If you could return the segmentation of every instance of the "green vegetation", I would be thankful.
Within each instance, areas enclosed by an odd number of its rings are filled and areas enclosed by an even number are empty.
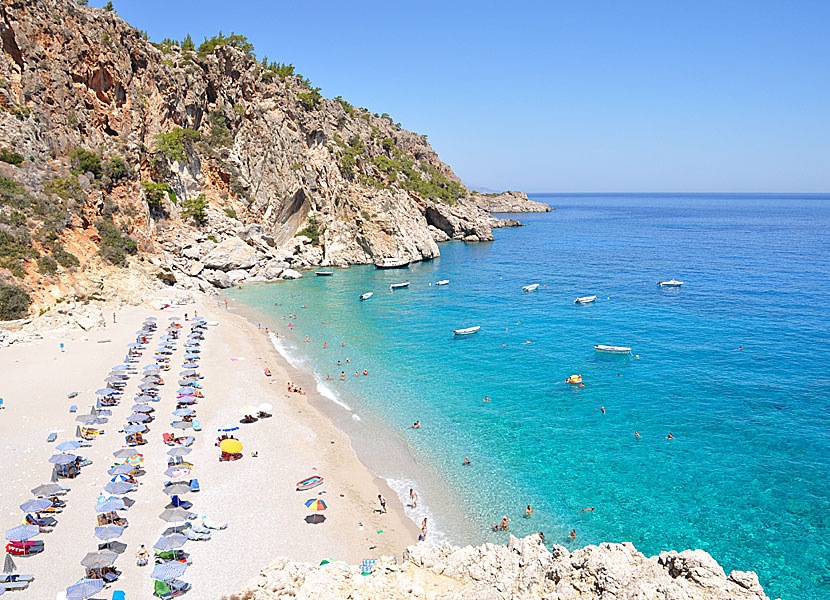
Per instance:
[[[227,118],[221,110],[215,110],[208,113],[207,120],[210,126],[210,132],[207,139],[207,143],[213,147],[230,147],[233,143],[233,135],[229,127]]]
[[[182,41],[181,44],[181,49],[184,51],[191,51],[195,50],[195,45],[189,33],[188,33]]]
[[[269,63],[266,55],[261,62],[260,65],[262,69],[262,76],[266,81],[270,81],[276,75],[283,83],[286,78],[295,76],[295,69],[293,65],[289,64],[273,62]]]
[[[38,268],[39,273],[47,275],[53,275],[57,273],[57,262],[51,256],[44,255],[39,258],[37,262]]]
[[[200,140],[201,136],[200,132],[190,129],[176,127],[169,133],[159,134],[155,136],[155,144],[157,151],[162,152],[168,159],[176,161],[182,161],[186,160],[186,151],[191,146],[193,142]]]
[[[72,170],[75,175],[90,172],[97,178],[100,178],[103,172],[101,157],[94,153],[81,148],[76,148],[70,152],[69,158]]]
[[[66,268],[76,267],[80,265],[79,259],[73,254],[67,251],[59,243],[52,246],[52,255],[57,262],[57,263]]]
[[[360,137],[355,134],[350,138],[348,146],[345,146],[338,163],[341,173],[349,179],[353,179],[355,175],[356,157],[365,151],[365,146]],[[335,139],[339,145],[343,145],[338,135]]]
[[[355,116],[355,111],[354,106],[347,101],[342,98],[342,96],[337,96],[333,99],[339,103],[346,113],[353,117]]]
[[[158,183],[147,181],[142,181],[141,184],[144,189],[147,203],[152,207],[158,207],[162,206],[165,194],[174,205],[176,204],[176,196],[168,183]]]
[[[100,237],[99,252],[103,259],[110,264],[123,265],[128,254],[135,254],[137,250],[137,244],[135,240],[118,229],[112,219],[100,219],[95,225]]]
[[[234,209],[232,208],[225,208],[224,211],[226,215],[230,218],[234,219],[238,219],[238,217]]]
[[[207,236],[207,238],[208,240],[214,242],[214,243],[218,243],[218,239],[213,235],[211,234]]]
[[[443,202],[449,204],[455,204],[459,198],[466,195],[466,189],[459,183],[450,181],[435,167],[424,161],[420,161],[416,164],[412,157],[398,151],[393,158],[378,156],[373,159],[373,164],[393,182],[397,181],[399,186],[424,198]]]
[[[63,178],[55,178],[46,182],[43,189],[47,194],[54,194],[65,200],[74,200],[81,203],[85,200],[85,196],[78,179],[74,174]]]
[[[114,7],[112,1],[108,1],[104,6],[103,9],[106,11],[110,12],[114,11]]]
[[[308,226],[296,233],[295,237],[301,236],[305,236],[311,239],[312,246],[320,246],[320,236],[323,232],[323,228],[319,224],[316,217],[312,215],[308,217]]]
[[[24,162],[24,157],[17,153],[9,150],[4,147],[0,152],[0,161],[4,162],[18,166]]]
[[[207,218],[206,210],[209,204],[204,193],[203,193],[194,198],[192,197],[185,198],[182,202],[182,214],[186,216],[192,216],[197,223],[201,224],[205,222]]]
[[[308,88],[308,92],[301,92],[297,94],[298,99],[306,110],[312,110],[318,107],[322,97],[320,93],[320,88],[315,87],[313,88]]]
[[[28,312],[28,308],[31,303],[31,298],[28,293],[19,286],[2,283],[0,283],[0,320],[9,320],[18,319],[26,316]]]
[[[249,56],[253,56],[254,46],[248,40],[246,36],[236,34],[232,32],[230,36],[225,37],[220,30],[218,35],[211,38],[204,37],[204,41],[198,48],[198,53],[203,56],[211,54],[219,47],[226,45],[236,48],[244,52]]]
[[[108,160],[104,164],[104,173],[113,183],[128,178],[130,174],[129,172],[129,168],[125,160],[121,157],[115,156]]]

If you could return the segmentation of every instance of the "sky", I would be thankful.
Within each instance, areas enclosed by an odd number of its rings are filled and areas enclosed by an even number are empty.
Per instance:
[[[514,189],[530,192],[830,192],[830,2],[822,1],[585,1],[509,2],[420,0],[416,2],[113,0],[120,16],[158,41],[165,37],[181,39],[189,32],[196,43],[219,32],[245,34],[255,46],[257,56],[292,64],[328,97],[341,95],[353,104],[389,114],[407,128],[426,135],[436,151],[467,184],[501,190]]]

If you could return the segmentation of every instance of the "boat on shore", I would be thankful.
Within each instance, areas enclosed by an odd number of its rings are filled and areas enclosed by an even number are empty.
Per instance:
[[[448,285],[451,282],[448,279],[437,281],[435,285],[440,286]]]
[[[383,258],[375,263],[376,268],[381,269],[387,269],[402,268],[407,267],[410,263],[410,261],[406,259],[392,258]]]
[[[593,295],[591,296],[578,297],[574,300],[576,304],[584,304],[591,303],[595,301],[597,296]]]
[[[535,291],[539,286],[541,284],[535,283],[534,284],[530,284],[522,287],[522,289],[523,293],[527,293]]]
[[[332,271],[319,271],[315,272],[316,276],[333,276],[334,272]]]
[[[324,480],[322,476],[315,475],[305,479],[301,481],[296,484],[296,491],[305,491],[313,488],[323,484]]]
[[[361,294],[359,297],[360,300],[364,301],[369,299],[373,296],[373,292],[366,292],[368,293]]]
[[[682,286],[684,282],[673,279],[665,281],[657,281],[657,285],[661,287],[678,287]]]
[[[596,352],[603,353],[623,355],[627,355],[631,354],[631,347],[623,346],[599,345],[595,345],[594,348]]]
[[[453,333],[458,336],[469,335],[477,333],[481,328],[480,326],[473,326],[475,327],[462,328],[453,330]]]
[[[390,290],[392,290],[404,288],[408,287],[410,284],[409,280],[405,282],[399,283],[394,283],[390,285]]]

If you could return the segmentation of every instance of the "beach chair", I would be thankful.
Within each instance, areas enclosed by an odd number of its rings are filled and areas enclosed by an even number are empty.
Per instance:
[[[30,583],[34,580],[34,576],[32,575],[8,574],[0,576],[0,583],[21,582],[26,582]]]
[[[5,408],[4,403],[4,399],[2,398],[0,398],[0,409],[4,409]]]
[[[200,491],[200,485],[198,479],[191,479],[190,482],[190,487],[192,492],[196,492]]]
[[[26,542],[18,541],[10,541],[5,548],[7,553],[16,556],[27,556],[43,552],[44,548],[44,542],[41,540],[30,541],[24,541]]]
[[[188,509],[193,506],[191,502],[182,499],[177,495],[174,494],[171,498],[170,506],[174,508],[179,507],[179,508]]]
[[[206,541],[211,539],[211,534],[203,532],[198,532],[192,529],[185,529],[183,533],[189,540],[198,541]]]
[[[371,574],[374,568],[377,559],[364,559],[360,569],[361,575],[367,575]]]
[[[194,431],[201,431],[202,428],[198,419],[194,419],[192,422]]]
[[[77,413],[77,409],[78,409],[77,405],[71,405],[69,409],[69,412],[72,413]]]
[[[202,522],[206,528],[220,530],[227,528],[227,523],[220,523],[210,520],[206,515],[202,517]]]
[[[55,441],[57,437],[57,433],[55,432],[51,432],[48,436],[46,441],[49,443],[53,442]]]
[[[126,600],[126,596],[124,591],[118,590],[114,590],[112,596],[112,600]]]
[[[25,590],[28,586],[30,582],[28,581],[16,581],[8,582],[0,581],[0,593],[7,591],[14,591]]]

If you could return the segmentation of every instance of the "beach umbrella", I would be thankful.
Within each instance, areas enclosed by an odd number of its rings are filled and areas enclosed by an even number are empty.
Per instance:
[[[106,542],[116,539],[122,535],[125,527],[110,524],[96,527],[94,533],[96,537]]]
[[[172,581],[183,575],[187,567],[187,564],[176,561],[170,561],[155,565],[150,575],[152,579],[160,581]]]
[[[127,423],[142,423],[147,421],[151,418],[147,415],[142,413],[133,413],[127,417]]]
[[[196,403],[197,399],[193,396],[178,396],[177,399],[178,404],[186,405],[190,405]]]
[[[132,367],[126,364],[120,364],[115,366],[110,370],[116,371],[127,370],[128,370]]]
[[[145,404],[137,404],[132,407],[132,410],[137,413],[148,413],[153,412],[154,409]]]
[[[124,427],[124,432],[127,434],[133,434],[142,433],[148,430],[147,426],[143,424],[132,424]]]
[[[186,510],[179,508],[175,508],[171,509],[167,509],[160,514],[161,519],[167,522],[185,522],[191,518],[194,514]]]
[[[177,394],[182,395],[191,395],[195,392],[194,388],[190,387],[182,387],[177,390]]]
[[[117,465],[109,469],[108,472],[109,475],[118,475],[131,473],[135,468],[134,466],[127,464],[123,464],[121,465]]]
[[[175,410],[172,414],[175,416],[182,417],[186,416],[191,415],[196,412],[195,411],[195,410],[191,408],[183,408]]]
[[[77,457],[76,455],[68,454],[56,454],[49,458],[49,462],[58,465],[65,465],[74,462]]]
[[[181,429],[183,430],[192,427],[192,423],[187,421],[177,421],[170,423],[173,428]]]
[[[143,346],[143,344],[139,342],[134,342],[129,344],[128,343],[128,348],[142,348]]]
[[[112,482],[121,481],[125,482],[129,482],[130,478],[128,475],[124,474],[116,474],[109,480]]]
[[[127,482],[121,481],[117,481],[108,483],[104,487],[105,491],[111,494],[123,494],[133,490],[135,487],[135,485]]]
[[[7,554],[4,563],[3,573],[8,574],[13,573],[17,568],[10,554]]]
[[[147,383],[158,382],[161,378],[160,372],[152,372],[148,374],[141,378],[142,383]]]
[[[103,579],[82,579],[77,583],[66,588],[66,600],[85,600],[98,593],[103,589],[105,583]]]
[[[37,496],[44,496],[61,494],[66,493],[66,489],[59,485],[54,483],[40,485],[30,491],[31,493]]]
[[[185,345],[185,349],[186,353],[197,354],[199,354],[201,351],[198,343],[190,343]]]
[[[243,448],[243,446],[239,440],[233,439],[227,439],[221,441],[219,447],[225,452],[232,454],[239,453]]]
[[[133,448],[123,448],[112,453],[115,458],[123,459],[139,454],[139,452]]]
[[[81,561],[82,566],[92,569],[98,569],[110,566],[114,563],[118,555],[114,552],[107,550],[100,550],[102,551],[88,553]]]
[[[126,459],[125,462],[129,465],[133,466],[137,466],[142,463],[144,459],[143,455],[139,454],[134,456],[133,456]]]
[[[175,447],[170,449],[167,453],[169,456],[176,457],[184,456],[190,453],[192,450],[191,448],[181,447]]]
[[[39,527],[35,525],[19,525],[6,531],[6,539],[10,541],[26,541],[34,537],[40,533]]]
[[[148,371],[153,370],[158,371],[158,366],[154,364],[151,364],[144,367],[143,366],[143,370]]]
[[[108,421],[106,418],[98,417],[94,415],[78,415],[75,420],[86,425],[101,424],[105,423]]]
[[[175,465],[168,468],[163,474],[168,477],[175,478],[190,475],[191,470],[190,467],[183,465]]]
[[[315,513],[306,516],[304,520],[310,524],[320,524],[327,520],[325,516],[319,513]]]
[[[95,507],[96,513],[107,513],[119,510],[123,510],[127,508],[122,498],[116,497],[108,497],[100,496],[96,502],[96,506]]]
[[[178,382],[179,385],[185,387],[189,387],[194,388],[198,387],[198,382],[194,379],[180,379]]]
[[[199,375],[195,369],[184,369],[180,372],[180,376],[189,377],[194,376],[194,377]]]
[[[263,403],[258,406],[258,410],[263,412],[267,412],[269,411],[273,408],[271,404],[267,403]]]
[[[182,481],[169,484],[164,489],[164,493],[168,495],[174,495],[186,493],[191,491],[190,484]]]
[[[239,427],[234,425],[227,425],[223,427],[218,429],[219,432],[230,432],[235,431],[239,429]]]
[[[239,413],[245,415],[253,415],[258,411],[257,407],[255,407],[250,405],[246,405],[239,409]]]
[[[52,502],[48,499],[41,498],[39,499],[31,499],[24,502],[20,505],[20,509],[26,512],[40,512],[52,506]]]
[[[141,403],[146,402],[158,401],[158,398],[155,396],[145,394],[141,394],[135,398],[135,402]]]
[[[156,383],[145,383],[138,386],[140,390],[145,392],[150,390],[155,391],[159,390],[158,389],[158,384]]]
[[[74,441],[66,441],[61,443],[56,446],[56,449],[62,452],[70,452],[75,450],[80,446],[80,442],[72,440]]]
[[[116,390],[112,388],[106,387],[108,388],[103,388],[95,391],[96,395],[106,396],[120,393]]]
[[[306,501],[305,505],[309,510],[316,511],[322,511],[326,510],[327,506],[323,500],[315,499],[311,499]]]
[[[163,551],[176,549],[182,547],[187,540],[187,538],[184,534],[178,533],[175,533],[160,537],[158,541],[154,544],[153,548]]]
[[[96,414],[99,416],[107,416],[107,417],[112,415],[112,411],[110,409],[106,409],[96,408]]]
[[[51,483],[58,483],[59,479],[58,474],[58,469],[56,464],[52,469],[52,473],[50,479]]]

